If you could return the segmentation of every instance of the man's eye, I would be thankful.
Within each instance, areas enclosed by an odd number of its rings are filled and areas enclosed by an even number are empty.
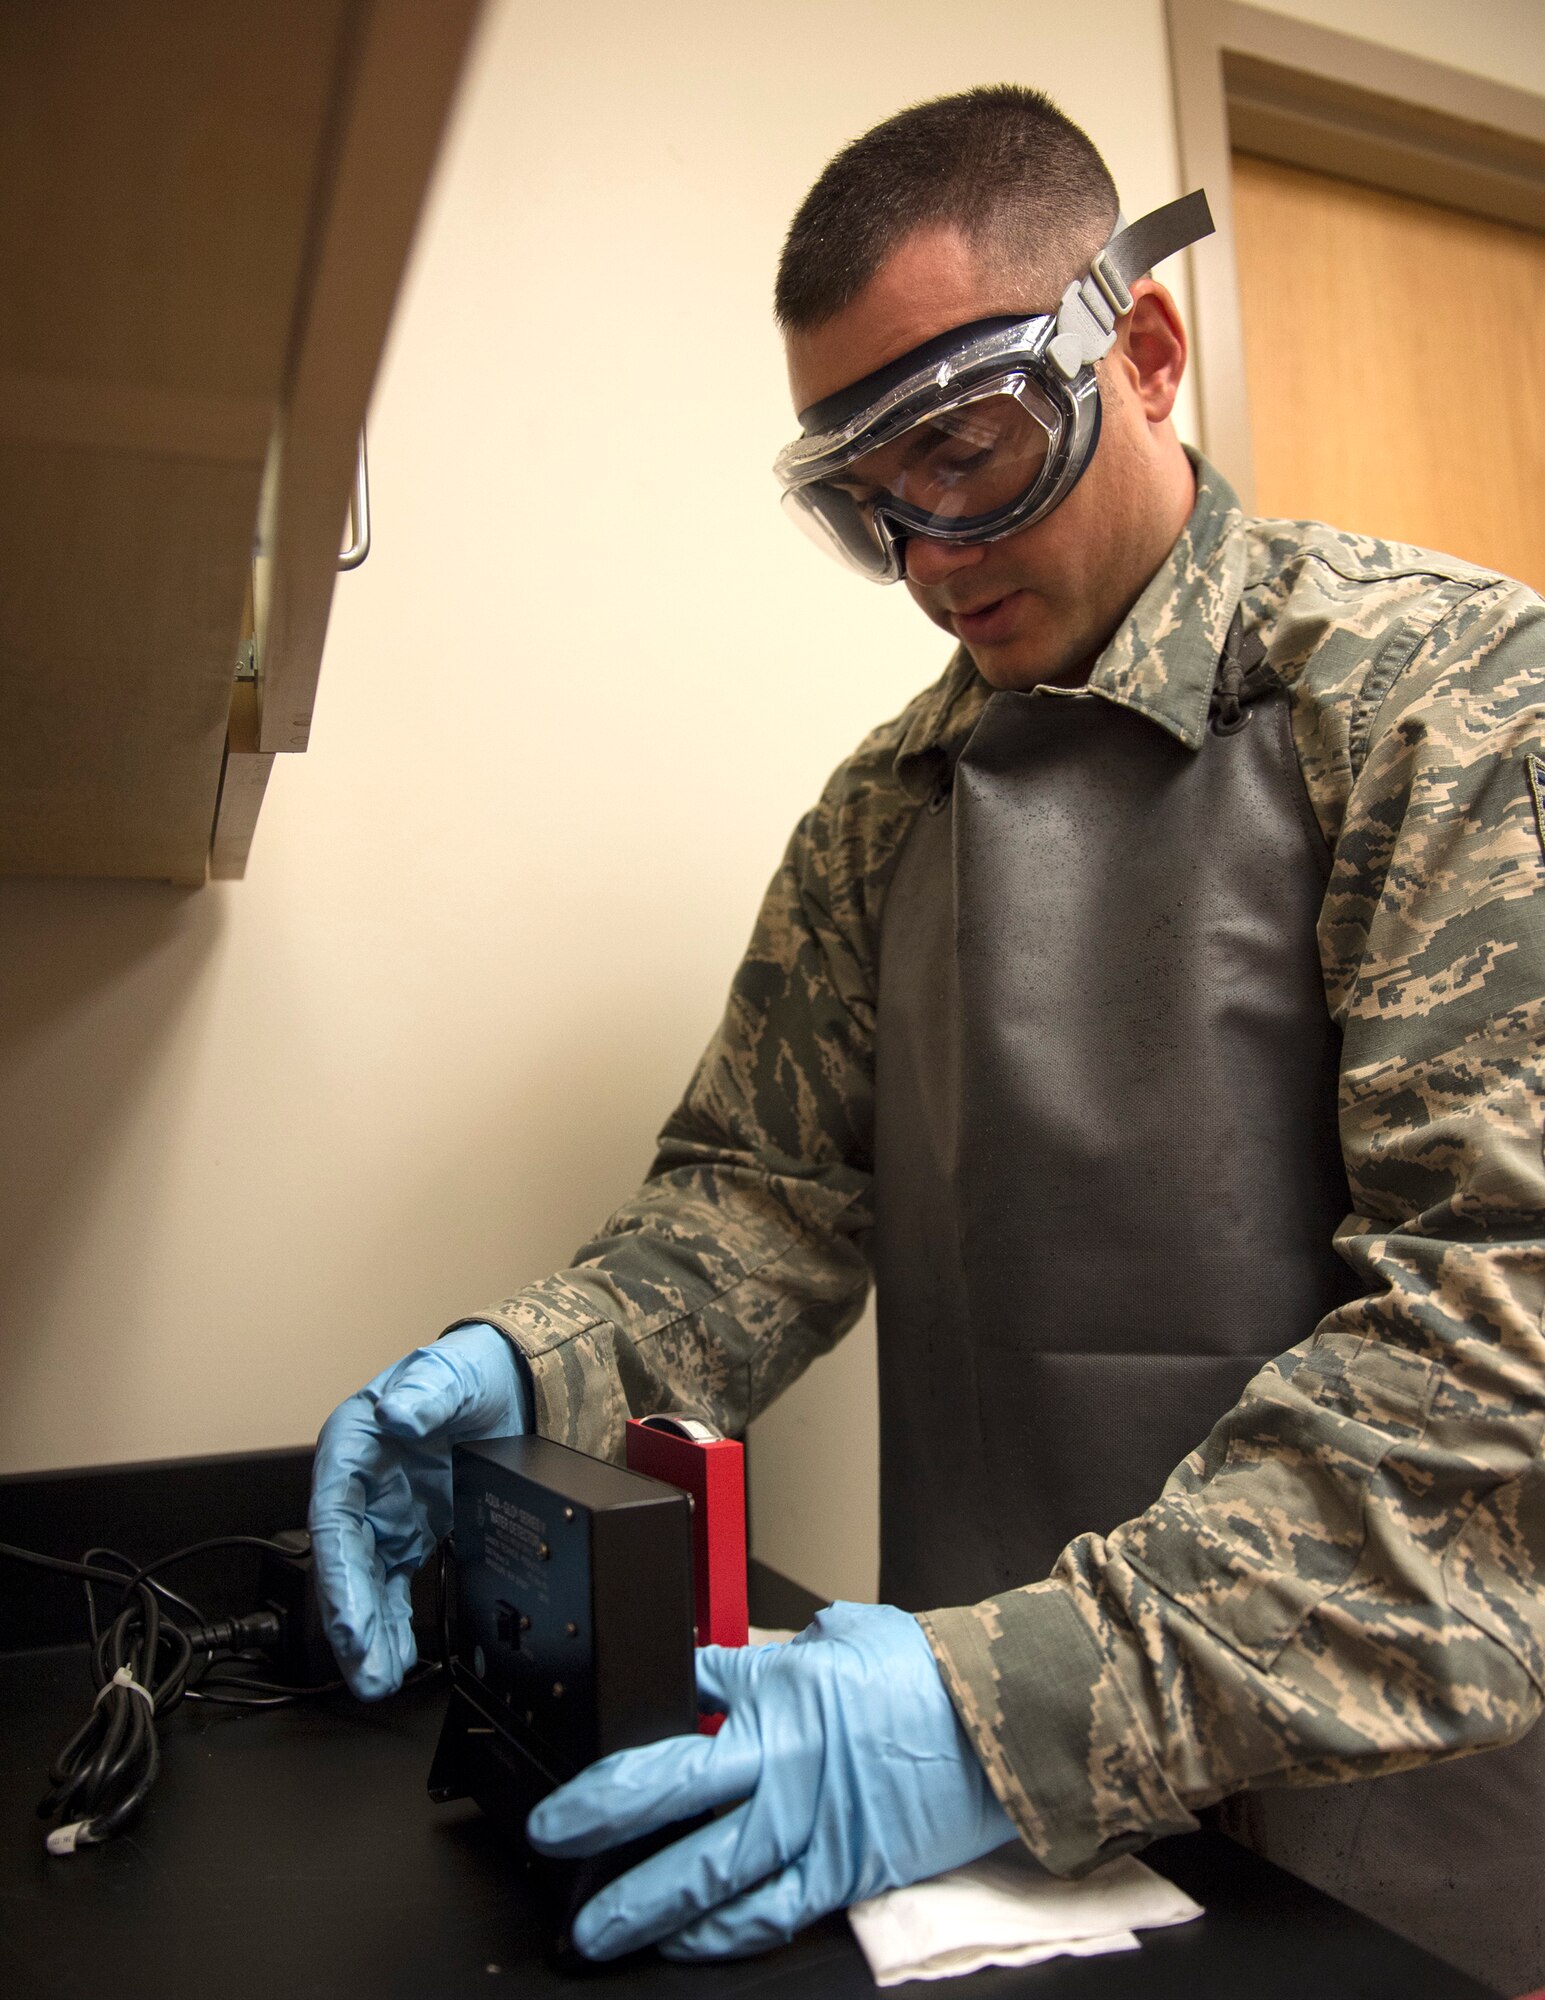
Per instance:
[[[940,451],[933,454],[925,465],[920,467],[908,482],[916,489],[951,489],[985,469],[995,455],[989,446],[974,451]]]

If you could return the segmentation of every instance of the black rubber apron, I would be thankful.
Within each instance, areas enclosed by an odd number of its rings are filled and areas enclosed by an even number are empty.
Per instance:
[[[1330,1240],[1350,1205],[1334,1122],[1338,1034],[1328,1014],[1314,932],[1330,861],[1302,785],[1283,692],[1241,651],[1237,621],[1224,655],[1247,703],[1226,702],[1197,752],[1138,714],[1085,691],[993,694],[956,766],[910,833],[885,904],[880,953],[876,1155],[883,1599],[913,1609],[966,1603],[1042,1577],[1074,1535],[1108,1531],[1145,1508],[1267,1359],[1297,1344],[1357,1287]],[[1222,1809],[1231,1832],[1482,1976],[1528,1960],[1527,1937],[1540,1941],[1545,1730],[1515,1750],[1357,1786],[1259,1793]],[[1529,1795],[1528,1824],[1484,1826],[1486,1807],[1451,1827],[1448,1809],[1483,1775],[1487,1800]]]

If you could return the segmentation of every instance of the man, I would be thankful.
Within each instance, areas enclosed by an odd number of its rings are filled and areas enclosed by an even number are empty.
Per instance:
[[[413,1658],[406,1579],[449,1522],[448,1442],[529,1427],[598,1453],[617,1452],[627,1414],[686,1404],[736,1431],[855,1319],[872,1265],[879,1281],[884,1606],[835,1608],[795,1646],[699,1656],[702,1693],[731,1713],[719,1737],[608,1759],[538,1808],[531,1834],[553,1852],[587,1853],[714,1805],[743,1804],[604,1889],[575,1924],[580,1948],[602,1958],[654,1939],[680,1957],[759,1949],[825,1910],[969,1859],[1016,1833],[1050,1868],[1071,1874],[1220,1808],[1239,1835],[1474,1971],[1516,1989],[1545,1976],[1539,1829],[1544,1820],[1545,1534],[1540,894],[1545,885],[1544,607],[1528,590],[1456,561],[1304,524],[1250,522],[1170,424],[1187,345],[1170,295],[1140,271],[1206,226],[1185,203],[1125,229],[1095,148],[1038,94],[1002,87],[914,108],[855,142],[828,167],[791,226],[777,286],[801,437],[779,462],[789,504],[858,569],[907,590],[961,646],[940,682],[858,748],[796,831],[711,1044],[640,1191],[574,1263],[387,1371],[328,1421],[319,1452],[313,1525],[332,1641],[357,1692],[387,1693]]]

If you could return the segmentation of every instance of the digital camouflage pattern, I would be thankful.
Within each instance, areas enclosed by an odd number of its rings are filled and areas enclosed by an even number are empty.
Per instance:
[[[1335,1239],[1366,1289],[1261,1372],[1145,1513],[1107,1537],[1078,1537],[1046,1580],[921,1621],[994,1786],[1037,1857],[1068,1873],[1192,1823],[1196,1808],[1249,1786],[1365,1777],[1519,1738],[1545,1704],[1545,1074],[1545,765],[1545,605],[1529,590],[1457,561],[1311,524],[1245,520],[1225,484],[1204,465],[1188,529],[1092,672],[1088,688],[1198,746],[1217,657],[1236,607],[1290,692],[1294,736],[1310,804],[1335,858],[1318,929],[1327,1001],[1344,1034],[1339,1117],[1353,1208]],[[866,1291],[871,1188],[876,963],[884,895],[902,840],[990,692],[960,655],[937,685],[858,748],[796,831],[735,980],[725,1018],[663,1135],[648,1182],[565,1272],[479,1314],[506,1329],[531,1364],[540,1430],[591,1452],[618,1455],[626,1415],[688,1405],[737,1431],[854,1321]]]

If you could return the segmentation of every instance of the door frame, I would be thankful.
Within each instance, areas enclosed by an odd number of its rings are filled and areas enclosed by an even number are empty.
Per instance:
[[[1200,443],[1250,508],[1254,503],[1253,455],[1235,249],[1231,157],[1234,148],[1496,220],[1545,231],[1545,97],[1235,0],[1165,0],[1182,186],[1206,188],[1218,235],[1189,256]]]

